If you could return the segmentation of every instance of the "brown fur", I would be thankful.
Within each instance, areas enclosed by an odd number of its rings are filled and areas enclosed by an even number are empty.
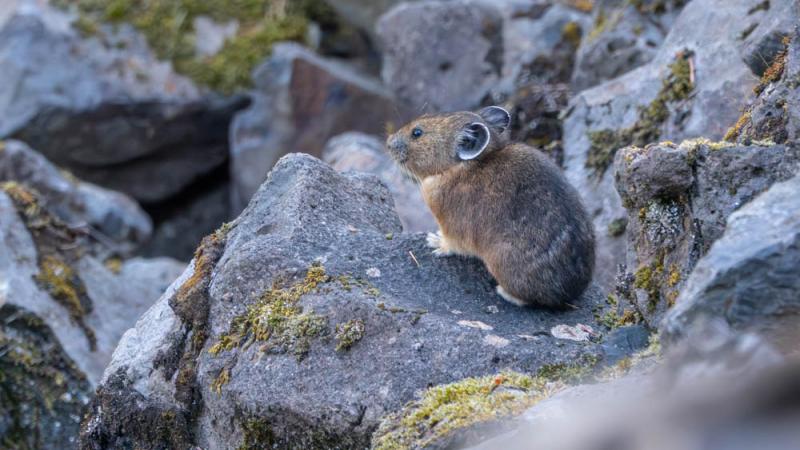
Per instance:
[[[594,262],[594,243],[593,228],[576,192],[563,176],[559,168],[540,152],[523,144],[508,144],[503,136],[490,126],[491,138],[487,147],[477,160],[462,161],[458,156],[455,142],[460,130],[469,123],[484,122],[478,114],[463,112],[437,116],[423,117],[409,124],[388,139],[389,150],[408,172],[420,181],[424,198],[440,225],[442,237],[438,252],[468,255],[481,258],[502,289],[520,303],[544,306],[559,306],[578,297],[590,283]],[[414,127],[422,129],[423,135],[415,139],[410,137]]]

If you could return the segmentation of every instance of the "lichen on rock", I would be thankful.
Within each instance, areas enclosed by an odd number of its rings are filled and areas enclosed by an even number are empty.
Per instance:
[[[73,267],[82,256],[81,244],[87,245],[87,241],[75,233],[41,205],[41,198],[37,192],[15,182],[3,182],[0,187],[13,201],[19,215],[31,234],[36,249],[39,271],[34,277],[37,284],[68,311],[70,317],[84,332],[92,350],[96,349],[96,338],[94,332],[83,319],[92,309],[92,302],[79,275]]]
[[[283,286],[278,280],[252,304],[248,306],[246,313],[233,319],[229,332],[221,336],[208,351],[213,355],[242,346],[248,346],[255,342],[265,342],[263,349],[281,352],[291,352],[301,359],[308,351],[313,338],[326,330],[327,321],[325,317],[316,314],[312,311],[304,312],[299,303],[302,296],[315,290],[322,284],[331,282],[333,279],[325,273],[324,267],[320,264],[314,264],[308,270],[304,279],[289,286]]]
[[[550,382],[544,378],[529,376],[513,372],[505,372],[500,374],[474,378],[468,378],[454,383],[433,387],[421,393],[418,398],[405,406],[400,412],[385,419],[373,437],[372,448],[376,450],[398,450],[412,448],[423,448],[435,442],[453,437],[452,433],[470,426],[511,417],[519,413],[563,388],[563,384]]]
[[[614,156],[618,149],[631,145],[641,146],[658,141],[661,134],[661,127],[670,115],[670,105],[688,99],[694,87],[691,60],[693,56],[692,52],[685,50],[676,54],[674,62],[669,65],[669,73],[662,81],[662,85],[655,99],[650,102],[647,106],[639,108],[637,121],[630,127],[617,130],[607,129],[589,132],[590,147],[586,158],[586,167],[592,170],[597,177],[602,176],[606,169],[614,161]]]

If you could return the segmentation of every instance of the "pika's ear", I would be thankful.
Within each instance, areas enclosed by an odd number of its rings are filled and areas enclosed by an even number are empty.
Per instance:
[[[490,127],[494,129],[497,134],[502,134],[510,125],[511,117],[508,111],[503,108],[496,106],[490,106],[480,110],[478,113]]]
[[[463,161],[472,160],[480,156],[486,149],[489,143],[491,134],[488,127],[482,123],[478,122],[474,122],[467,125],[460,131],[456,141],[456,149],[458,157]]]

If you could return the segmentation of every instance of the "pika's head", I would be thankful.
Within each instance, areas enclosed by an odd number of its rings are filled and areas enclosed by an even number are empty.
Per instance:
[[[505,145],[504,133],[510,125],[510,115],[505,109],[495,106],[489,106],[477,112],[458,112],[440,115],[423,116],[406,125],[387,139],[387,148],[394,159],[413,176],[418,179],[442,173],[456,165],[470,163],[478,160]]]

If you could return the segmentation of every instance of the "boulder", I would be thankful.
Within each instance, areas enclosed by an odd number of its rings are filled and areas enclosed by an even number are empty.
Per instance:
[[[84,228],[105,244],[113,247],[118,253],[127,254],[149,239],[152,232],[152,224],[148,215],[139,207],[137,203],[125,195],[79,180],[67,172],[61,171],[42,156],[20,141],[0,141],[0,182],[9,181],[16,181],[36,190],[42,196],[41,200],[46,208],[50,210],[72,229]]]
[[[202,94],[191,81],[174,73],[169,63],[157,61],[143,37],[130,26],[100,27],[96,35],[85,36],[71,26],[74,17],[41,3],[22,0],[1,6],[8,18],[0,27],[0,64],[5,68],[0,75],[0,138],[14,137],[31,145],[56,164],[71,171],[81,178],[128,194],[145,203],[155,203],[175,195],[197,179],[225,163],[228,157],[227,142],[228,124],[234,112],[244,106],[244,99],[224,99]]]
[[[514,86],[568,83],[572,75],[576,52],[583,37],[588,33],[591,26],[591,17],[587,12],[555,1],[522,2],[514,0],[505,0],[498,2],[484,2],[497,6],[503,18],[503,45],[502,49],[503,67],[501,74],[502,82]]]
[[[638,356],[614,368],[612,378],[600,377],[600,382],[567,388],[519,414],[509,426],[511,431],[488,440],[473,440],[468,450],[531,450],[543,448],[561,450],[596,450],[612,448],[650,448],[727,450],[748,448],[793,449],[800,435],[796,426],[798,402],[795,395],[800,369],[796,361],[784,357],[757,334],[728,332],[727,336],[716,333],[705,333],[699,337],[707,340],[686,345],[686,352],[668,354],[658,366],[648,368]]]
[[[383,142],[376,137],[360,133],[353,132],[340,135],[331,139],[326,146],[321,159],[329,164],[336,170],[340,172],[354,171],[370,173],[376,176],[387,186],[393,197],[395,208],[402,224],[404,232],[412,232],[433,231],[438,229],[438,225],[423,199],[418,185],[407,176],[403,174],[396,163],[387,153]]]
[[[75,233],[44,207],[53,203],[51,197],[46,202],[34,192],[14,182],[5,182],[0,189],[0,335],[0,410],[4,411],[0,424],[0,442],[12,448],[58,449],[76,445],[79,425],[86,406],[121,335],[152,303],[185,266],[169,259],[144,260],[136,259],[124,261],[104,256],[85,234]]]
[[[613,171],[608,170],[617,149],[632,145],[641,146],[663,140],[679,141],[686,138],[705,137],[711,140],[720,140],[730,125],[736,121],[760,75],[753,72],[745,61],[749,54],[748,41],[759,37],[755,33],[742,40],[742,33],[757,19],[757,28],[770,35],[784,33],[794,28],[800,16],[796,2],[774,2],[768,10],[753,8],[762,2],[755,0],[697,0],[686,5],[651,63],[579,94],[571,101],[564,118],[564,161],[567,178],[580,192],[593,217],[597,232],[598,282],[605,287],[611,285],[617,265],[625,261],[624,233],[609,233],[609,226],[624,219],[626,215],[614,187]]]
[[[290,152],[303,152],[319,156],[329,138],[347,131],[378,133],[385,129],[387,121],[404,121],[393,104],[392,95],[382,87],[378,81],[363,75],[344,65],[318,56],[298,44],[282,43],[274,46],[272,56],[254,71],[255,90],[252,94],[252,106],[236,115],[230,130],[232,194],[232,204],[235,211],[241,211],[266,177],[268,172],[280,157]]]
[[[623,203],[629,211],[627,219],[627,274],[623,276],[625,287],[618,292],[651,327],[656,328],[668,309],[674,305],[696,263],[723,233],[727,217],[776,182],[788,179],[795,173],[800,162],[800,148],[778,145],[739,145],[728,143],[713,143],[706,140],[690,140],[678,145],[667,143],[649,145],[645,148],[629,147],[617,152],[614,163],[616,186]]]
[[[504,63],[503,44],[503,18],[496,6],[477,0],[456,0],[452,1],[426,1],[400,4],[382,16],[377,25],[377,32],[383,52],[382,79],[401,101],[418,111],[447,111],[469,109],[478,106],[491,89],[501,79]]]
[[[572,86],[577,92],[614,78],[649,62],[654,58],[676,18],[687,1],[683,0],[647,0],[634,2],[622,0],[602,0],[596,2],[593,12],[593,27],[586,32],[578,50],[575,63],[575,69],[572,75]]]
[[[800,177],[775,184],[757,198],[729,216],[724,234],[712,246],[706,255],[700,259],[677,300],[675,307],[669,313],[662,324],[662,335],[670,341],[674,341],[686,335],[689,328],[697,322],[713,319],[721,320],[738,330],[766,329],[768,333],[778,333],[777,340],[784,340],[791,348],[796,340],[798,317],[800,313],[800,279],[797,275],[800,268],[800,198],[797,194],[800,187]],[[791,339],[785,340],[787,335],[777,328],[788,328]]]
[[[404,234],[389,192],[374,176],[351,172],[342,175],[309,155],[295,154],[282,157],[240,217],[204,240],[190,267],[123,338],[106,372],[82,434],[82,447],[201,448],[365,448],[382,418],[402,407],[420,389],[469,377],[493,377],[502,369],[534,374],[596,362],[599,346],[587,338],[558,339],[549,331],[557,326],[579,326],[588,337],[594,324],[591,309],[601,300],[595,287],[573,302],[576,308],[563,311],[523,309],[507,304],[495,292],[491,278],[477,260],[457,257],[433,258],[422,234]]]

